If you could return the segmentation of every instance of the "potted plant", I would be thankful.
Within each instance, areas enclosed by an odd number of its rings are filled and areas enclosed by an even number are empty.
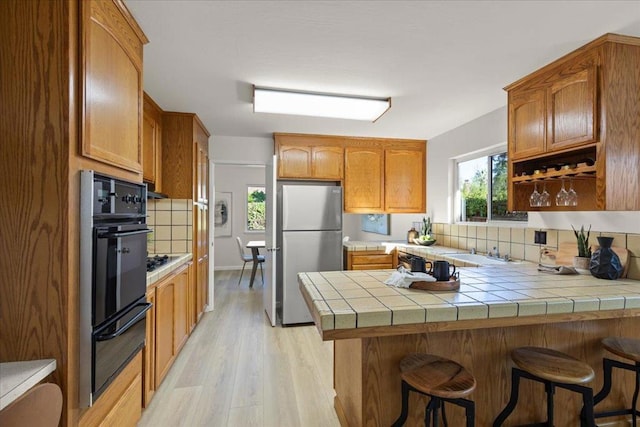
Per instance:
[[[591,249],[589,243],[589,238],[591,225],[585,234],[584,226],[581,226],[580,231],[578,231],[572,226],[575,235],[577,240],[578,250],[578,255],[574,257],[573,266],[580,269],[587,270],[589,269],[589,265],[592,254]]]
[[[423,217],[422,225],[420,235],[417,239],[413,239],[415,243],[420,245],[427,246],[433,245],[436,241],[432,233],[432,225],[430,217]]]

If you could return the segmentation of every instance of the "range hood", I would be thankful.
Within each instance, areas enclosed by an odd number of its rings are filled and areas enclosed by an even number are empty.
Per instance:
[[[164,199],[168,198],[168,195],[167,194],[151,191],[147,191],[147,199]]]

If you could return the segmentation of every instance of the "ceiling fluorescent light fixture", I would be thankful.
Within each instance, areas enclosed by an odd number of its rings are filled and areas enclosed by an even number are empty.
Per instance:
[[[263,88],[254,86],[254,112],[298,115],[347,119],[369,121],[374,122],[386,112],[391,106],[391,98],[377,98],[294,91],[270,88]]]

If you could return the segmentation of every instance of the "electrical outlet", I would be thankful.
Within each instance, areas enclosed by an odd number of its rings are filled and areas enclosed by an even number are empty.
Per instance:
[[[547,241],[547,232],[545,231],[535,231],[534,234],[534,243],[544,245],[546,245]]]

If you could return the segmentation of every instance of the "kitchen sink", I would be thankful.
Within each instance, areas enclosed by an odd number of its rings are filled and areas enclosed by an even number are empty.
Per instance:
[[[463,254],[447,254],[446,256],[453,259],[476,264],[481,265],[503,265],[508,264],[519,263],[512,261],[506,261],[502,259],[494,258],[489,257],[485,255],[465,253]]]

